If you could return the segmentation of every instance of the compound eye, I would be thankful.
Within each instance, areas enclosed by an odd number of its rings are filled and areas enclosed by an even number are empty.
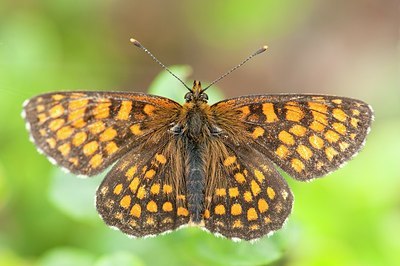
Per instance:
[[[208,95],[204,93],[202,94],[201,95],[201,100],[208,101]]]
[[[184,99],[187,101],[191,101],[193,98],[193,93],[191,92],[189,92],[185,94]]]

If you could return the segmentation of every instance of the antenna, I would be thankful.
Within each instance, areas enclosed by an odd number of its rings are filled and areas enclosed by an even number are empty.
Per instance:
[[[215,80],[209,85],[204,89],[201,91],[203,92],[205,91],[213,85],[215,84],[230,74],[243,65],[255,56],[260,54],[266,51],[268,47],[269,46],[264,45],[259,49],[245,59],[240,63],[231,69],[221,76]]]
[[[178,77],[163,64],[147,49],[143,46],[140,42],[133,38],[130,38],[130,42],[134,44],[137,47],[141,49],[147,53],[155,62],[159,64],[162,68],[168,72],[174,77],[182,83],[185,87],[186,88],[190,91],[192,90]]]

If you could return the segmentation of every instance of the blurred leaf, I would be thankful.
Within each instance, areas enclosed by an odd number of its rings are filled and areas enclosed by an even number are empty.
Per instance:
[[[121,266],[145,266],[144,262],[137,257],[127,252],[115,252],[117,253],[112,253],[104,256],[97,261],[94,265],[95,266],[116,266],[114,265]]]
[[[73,248],[65,247],[63,248],[57,248],[50,251],[44,254],[40,260],[38,261],[37,266],[84,266],[93,265],[95,258],[92,254],[86,251]]]
[[[82,220],[99,220],[95,207],[95,196],[97,188],[107,172],[107,170],[101,175],[83,179],[79,178],[75,175],[64,172],[58,168],[54,170],[52,181],[53,179],[49,192],[49,198],[58,208],[71,217]]]

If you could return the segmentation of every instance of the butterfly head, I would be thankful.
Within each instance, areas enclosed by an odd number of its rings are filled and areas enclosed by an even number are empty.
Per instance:
[[[208,96],[201,87],[201,82],[196,80],[195,79],[193,86],[193,88],[187,93],[186,94],[184,98],[185,98],[186,102],[205,102],[205,104],[208,100]]]

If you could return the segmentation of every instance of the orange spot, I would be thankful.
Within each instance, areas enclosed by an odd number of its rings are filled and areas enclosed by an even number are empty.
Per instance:
[[[152,217],[148,217],[145,223],[148,225],[154,225],[154,219]]]
[[[122,192],[123,186],[122,184],[119,184],[115,186],[113,193],[117,195],[118,195]]]
[[[133,176],[137,171],[137,166],[132,166],[132,168],[131,166],[125,174],[126,177],[130,178],[134,177]]]
[[[46,134],[46,130],[44,129],[40,129],[39,132],[41,136],[45,136]]]
[[[131,111],[132,107],[132,102],[130,101],[122,101],[121,106],[116,117],[116,119],[121,120],[127,120]]]
[[[258,137],[263,136],[263,135],[265,131],[264,129],[258,126],[257,126],[252,133],[252,137],[253,139],[257,139]]]
[[[152,115],[155,108],[153,105],[146,104],[143,109],[144,113],[150,116]]]
[[[96,135],[97,134],[105,130],[105,125],[102,121],[98,121],[89,125],[88,126],[89,129],[91,133]]]
[[[61,128],[57,131],[57,133],[56,134],[58,139],[61,140],[67,139],[68,138],[73,134],[74,130],[74,129],[69,126],[65,126]]]
[[[105,148],[108,155],[110,155],[114,153],[118,150],[118,147],[115,142],[112,141],[108,143],[107,144]]]
[[[149,212],[157,212],[158,208],[156,203],[152,200],[148,202],[147,207],[146,207]]]
[[[333,147],[329,147],[325,149],[325,153],[329,161],[332,161],[334,157],[334,156],[338,155],[338,153]]]
[[[67,160],[75,166],[77,166],[79,161],[78,160],[76,157],[72,157],[74,158],[70,158]]]
[[[131,197],[128,195],[127,195],[123,197],[120,202],[120,206],[126,209],[129,208],[129,207],[131,203]]]
[[[350,122],[353,127],[355,128],[359,127],[358,126],[359,119],[353,117],[352,119],[351,117],[351,122]]]
[[[267,187],[267,194],[268,196],[272,201],[275,197],[275,192],[271,187]]]
[[[259,185],[258,184],[255,180],[252,180],[251,183],[251,190],[254,196],[257,196],[260,192],[261,190]]]
[[[62,144],[62,145],[58,147],[58,149],[60,152],[64,157],[68,155],[71,149],[71,148],[69,143],[66,143]]]
[[[286,157],[289,153],[289,152],[288,148],[284,145],[280,145],[275,152],[281,159],[287,158]]]
[[[250,114],[250,110],[248,106],[244,106],[240,108],[237,109],[242,112],[242,118],[243,118]]]
[[[356,137],[356,134],[355,133],[351,133],[350,136],[350,137],[353,141]]]
[[[333,127],[339,134],[344,135],[346,134],[346,127],[341,123],[333,123],[332,125]]]
[[[229,166],[236,162],[236,156],[230,156],[225,159],[223,164],[225,165],[223,166]]]
[[[112,103],[108,101],[110,100],[105,99],[102,99],[102,102],[97,103],[96,107],[93,110],[93,114],[96,119],[101,119],[110,117],[109,116],[109,107],[111,104]]]
[[[238,188],[236,187],[232,188],[229,188],[229,196],[232,197],[237,197],[239,194]]]
[[[210,214],[209,210],[205,210],[204,214],[204,218],[206,219],[210,218]]]
[[[259,199],[258,204],[258,208],[260,212],[261,213],[262,213],[268,210],[269,206],[267,202],[263,199]]]
[[[317,132],[321,132],[325,129],[325,125],[319,122],[314,120],[313,123],[312,121],[309,127],[313,130]]]
[[[310,108],[311,109],[316,111],[320,113],[326,113],[327,111],[327,106],[325,104],[313,102],[308,102],[308,104]]]
[[[240,220],[235,220],[233,224],[233,228],[242,228],[243,226]]]
[[[276,114],[275,115],[274,107],[272,103],[264,103],[263,106],[263,112],[266,117],[266,122],[269,123],[275,122],[279,121],[279,120]]]
[[[217,188],[216,191],[216,195],[219,196],[226,196],[226,189],[224,188]]]
[[[85,108],[79,107],[81,108],[72,108],[71,110],[71,105],[70,103],[69,108],[68,121],[75,127],[80,128],[86,125],[86,123],[83,119],[83,118],[85,114]],[[83,103],[83,100],[77,100],[81,103]],[[87,99],[86,102],[87,104]],[[86,106],[85,104],[84,106]]]
[[[249,221],[253,220],[257,220],[258,219],[258,215],[255,209],[256,208],[249,208],[247,212],[247,220]]]
[[[131,215],[136,217],[139,218],[140,218],[141,214],[141,206],[138,204],[134,204],[131,209],[130,212]]]
[[[186,208],[182,207],[178,207],[177,211],[177,215],[180,216],[188,216],[189,214],[188,210]]]
[[[338,134],[335,132],[331,130],[328,130],[324,135],[325,139],[329,142],[332,143],[337,142],[340,138],[339,134]]]
[[[85,142],[87,138],[87,134],[84,132],[79,132],[75,134],[72,140],[72,144],[76,147],[79,146]]]
[[[186,199],[185,195],[178,195],[177,198],[179,200],[185,200]]]
[[[97,142],[96,141],[92,141],[88,143],[83,146],[83,153],[87,156],[89,156],[96,152],[99,146]]]
[[[222,205],[220,204],[216,206],[214,212],[216,213],[214,214],[221,215],[225,214],[226,210],[225,212],[225,207]]]
[[[58,101],[66,97],[60,94],[54,94],[53,96],[52,94],[52,98],[56,101]]]
[[[342,122],[346,121],[347,117],[346,113],[341,109],[337,108],[336,107],[333,111],[333,117]]]
[[[156,154],[155,157],[156,161],[157,161],[162,164],[165,164],[167,160],[166,159],[164,155],[160,154]]]
[[[37,106],[36,107],[36,111],[39,112],[43,112],[45,109],[44,105],[39,105]]]
[[[57,104],[59,105],[56,105],[49,110],[49,114],[51,118],[57,118],[64,114],[64,110],[65,111],[61,104]]]
[[[288,102],[285,106],[285,107],[287,110],[286,115],[286,119],[290,121],[299,122],[303,117],[304,119],[304,112],[297,106],[289,105],[292,104],[297,104],[293,102]]]
[[[171,202],[165,202],[163,205],[162,209],[164,210],[162,211],[169,212],[173,210],[173,206]]]
[[[101,155],[102,154],[97,154],[95,155],[90,159],[89,164],[92,166],[90,167],[96,168],[101,165],[102,161],[103,163],[103,159]]]
[[[172,193],[172,186],[170,185],[165,185],[167,184],[163,185],[163,192],[167,194]]]
[[[355,116],[359,116],[360,115],[360,111],[356,109],[352,109],[352,114]]]
[[[236,203],[232,205],[231,208],[231,214],[235,216],[236,215],[240,215],[242,212],[242,208],[240,204]]]
[[[135,193],[138,187],[140,182],[139,178],[135,177],[135,179],[134,177],[129,186],[129,187],[133,194],[134,193]]]
[[[299,155],[304,159],[307,160],[311,158],[313,154],[313,153],[307,146],[303,145],[299,145],[296,150]]]
[[[152,179],[154,176],[156,172],[154,171],[156,170],[151,169],[147,171],[144,176],[146,177],[144,178]]]
[[[320,149],[324,147],[324,143],[323,139],[322,139],[319,137],[315,135],[313,135],[309,137],[309,141],[312,146],[317,149]]]
[[[296,158],[293,158],[291,162],[291,165],[292,167],[295,171],[300,173],[300,172],[304,170],[305,166],[304,166],[303,162]]]
[[[79,109],[85,109],[88,103],[88,99],[75,99],[77,100],[73,100],[69,101],[68,108],[71,111]]]
[[[280,131],[280,133],[278,135],[279,140],[284,143],[288,145],[294,145],[295,143],[294,137],[289,133],[288,132],[283,130],[284,131]]]
[[[43,113],[39,114],[38,113],[38,117],[37,115],[39,122],[39,124],[43,124],[47,119],[47,116]]]
[[[64,119],[59,118],[59,119],[52,120],[49,124],[49,128],[51,131],[55,131],[62,127],[63,126],[65,122]]]
[[[244,196],[244,200],[247,202],[251,202],[252,200],[252,195],[250,191],[246,191],[243,195]]]
[[[342,102],[342,100],[340,99],[335,99],[331,101],[336,104],[341,104]]]
[[[295,125],[290,128],[289,132],[297,136],[301,136],[300,137],[305,135],[307,131],[307,129],[303,126],[299,125]]]
[[[243,174],[241,173],[236,173],[234,176],[235,180],[239,183],[241,183],[245,182],[246,179],[245,178]]]
[[[131,126],[130,129],[132,133],[132,134],[136,135],[136,136],[144,134],[143,133],[143,132],[140,127],[140,124],[135,124]]]
[[[346,150],[350,145],[349,143],[342,141],[344,142],[340,142],[339,145],[340,149],[342,152]]]
[[[160,184],[153,184],[151,187],[150,192],[153,194],[157,194],[155,195],[159,194],[160,190]]]
[[[50,148],[54,149],[52,148],[55,148],[56,144],[56,142],[54,138],[49,138],[47,139],[46,140],[46,141],[50,147]]]
[[[251,229],[249,230],[256,231],[254,230],[259,230],[259,225],[255,224],[251,225],[249,228]]]
[[[263,182],[265,178],[264,174],[260,171],[256,169],[254,171],[255,176],[259,182],[260,183],[262,183]]]
[[[136,196],[137,198],[142,199],[145,197],[146,197],[146,192],[144,187],[142,186],[141,185],[138,189]]]
[[[111,127],[107,128],[103,133],[101,133],[99,138],[101,142],[109,141],[115,139],[113,138],[117,135],[117,131]]]

